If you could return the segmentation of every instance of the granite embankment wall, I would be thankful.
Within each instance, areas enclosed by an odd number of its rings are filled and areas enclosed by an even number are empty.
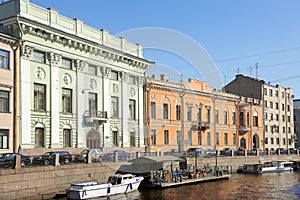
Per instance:
[[[93,163],[89,164],[84,163],[80,164],[72,164],[56,166],[41,166],[29,167],[18,169],[4,169],[0,170],[0,200],[26,199],[30,200],[39,199],[49,199],[53,198],[56,194],[61,193],[65,193],[65,190],[69,187],[71,183],[89,181],[106,182],[109,175],[113,174],[116,171],[114,166],[109,167],[101,163]]]
[[[130,164],[128,163],[103,163],[94,163],[86,164],[86,163],[62,165],[58,166],[39,166],[16,169],[4,169],[0,170],[0,200],[26,199],[30,200],[41,199],[51,199],[57,194],[65,193],[65,191],[72,183],[88,181],[107,182],[108,176],[116,172],[122,164]],[[243,164],[249,164],[277,160],[300,160],[300,155],[268,155],[266,156],[246,156],[226,157],[210,158],[188,158],[187,161],[188,166],[195,166],[196,161],[198,167],[202,167],[208,163],[211,166],[215,166],[216,160],[219,166],[232,166],[232,172],[235,172],[238,167]]]

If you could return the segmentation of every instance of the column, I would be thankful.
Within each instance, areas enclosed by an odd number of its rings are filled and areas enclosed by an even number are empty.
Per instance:
[[[23,149],[32,146],[31,141],[31,112],[30,110],[32,109],[30,105],[33,105],[31,104],[33,97],[33,93],[31,89],[31,75],[30,59],[32,55],[33,49],[33,48],[26,46],[25,46],[21,60],[20,64],[22,69],[20,84],[21,90],[21,96],[26,96],[26,98],[22,98],[21,105],[21,111],[20,116],[21,128],[20,132],[21,136],[21,148]]]
[[[142,77],[138,77],[138,107],[137,105],[138,111],[138,119],[139,129],[138,133],[139,137],[139,147],[145,147],[145,135],[146,133],[144,127],[145,127],[144,122],[144,113],[145,109],[144,98],[144,88],[143,90],[144,78]]]
[[[50,138],[51,138],[50,144],[51,148],[57,148],[61,146],[59,143],[59,137],[60,133],[59,126],[59,105],[61,101],[61,98],[59,94],[59,68],[58,66],[61,61],[61,56],[53,53],[51,53],[50,55],[50,59],[51,67],[50,65],[51,81],[50,79],[51,86],[50,90],[51,96],[51,131],[50,135],[51,134]]]
[[[104,138],[103,147],[111,147],[112,145],[111,139],[110,136],[110,125],[109,116],[111,116],[111,104],[110,87],[110,83],[109,78],[111,73],[111,69],[109,68],[104,68],[103,71],[103,84],[102,88],[103,92],[103,105],[104,111],[107,111],[108,120],[103,126],[103,132]]]
[[[128,73],[124,72],[122,72],[122,95],[121,99],[122,103],[122,124],[122,131],[123,139],[122,144],[123,142],[123,147],[128,147],[130,146],[129,141],[128,121],[129,111],[129,92],[127,80],[128,80]]]

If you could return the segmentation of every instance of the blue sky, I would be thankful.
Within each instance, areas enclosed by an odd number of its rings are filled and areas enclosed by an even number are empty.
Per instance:
[[[157,27],[171,29],[187,36],[194,40],[205,49],[215,63],[224,82],[227,83],[233,80],[239,67],[239,72],[245,75],[256,77],[256,73],[262,79],[275,85],[279,84],[294,89],[295,98],[300,98],[300,67],[300,11],[300,1],[294,0],[285,1],[273,0],[229,0],[225,1],[209,0],[190,1],[162,0],[143,1],[139,0],[111,0],[107,1],[91,0],[82,1],[66,0],[31,0],[31,2],[46,8],[51,7],[56,9],[61,14],[70,18],[79,18],[86,24],[98,29],[105,29],[114,35],[131,29],[147,27]],[[157,63],[166,66],[183,75],[184,80],[192,77],[201,79],[202,77],[189,62],[172,53],[155,49],[145,49],[144,57]],[[169,73],[170,79],[176,75]],[[258,71],[254,69],[258,62]]]

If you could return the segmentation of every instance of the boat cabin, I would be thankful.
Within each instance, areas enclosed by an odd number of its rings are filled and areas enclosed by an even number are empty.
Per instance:
[[[117,174],[110,176],[108,180],[108,183],[111,183],[112,185],[123,184],[130,181],[134,178],[134,176],[130,174],[123,174],[125,175],[120,174]]]

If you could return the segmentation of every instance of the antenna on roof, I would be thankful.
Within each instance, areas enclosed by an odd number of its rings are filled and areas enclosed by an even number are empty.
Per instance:
[[[255,64],[256,74],[256,78],[258,78],[258,63]]]

